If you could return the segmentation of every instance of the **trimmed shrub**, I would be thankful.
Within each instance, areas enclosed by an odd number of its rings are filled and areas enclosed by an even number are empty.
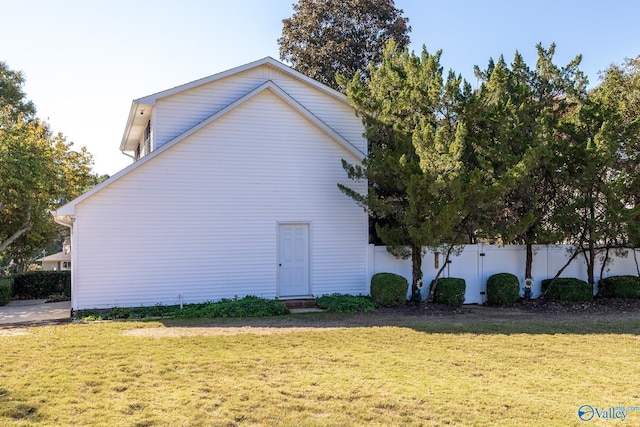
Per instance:
[[[466,283],[464,279],[460,278],[440,278],[437,285],[434,296],[434,302],[441,304],[455,307],[459,307],[463,305],[465,298]],[[430,284],[433,286],[434,282]]]
[[[545,295],[546,299],[558,301],[569,301],[576,302],[593,301],[593,288],[586,282],[576,278],[558,278],[550,288],[548,287],[553,279],[546,279],[542,281],[542,291]]]
[[[517,276],[509,273],[498,273],[489,277],[487,281],[487,295],[488,303],[492,305],[506,305],[515,303],[519,295],[520,285]]]
[[[14,280],[13,291],[13,296],[17,296],[20,299],[43,299],[55,294],[58,295],[62,294],[68,297],[71,296],[71,271],[35,271],[12,276]]]
[[[602,279],[599,283],[599,290],[598,295],[607,298],[616,298],[635,299],[640,298],[640,276],[622,275],[620,276],[613,276]]]
[[[10,301],[12,296],[13,282],[13,278],[5,278],[0,280],[0,306],[4,306]]]
[[[408,281],[403,277],[399,275],[391,273],[377,273],[372,277],[370,291],[372,299],[378,304],[385,307],[396,307],[406,304],[408,288]]]
[[[332,312],[345,313],[366,312],[375,310],[378,306],[370,297],[361,295],[355,296],[354,295],[340,294],[335,293],[330,295],[322,295],[316,299],[316,305],[320,308]]]

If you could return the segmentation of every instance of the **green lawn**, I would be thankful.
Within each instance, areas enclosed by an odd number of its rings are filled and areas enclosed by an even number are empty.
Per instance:
[[[184,330],[165,322],[122,322],[33,327],[18,336],[15,330],[0,330],[0,425],[104,426],[357,425],[467,425],[542,426],[621,425],[619,420],[580,421],[576,412],[583,403],[606,409],[617,406],[640,406],[640,319],[581,319],[515,322],[467,322],[454,317],[447,319],[418,318],[396,319],[393,326],[317,327],[313,325],[352,324],[350,316],[323,314],[287,316],[264,323],[270,326],[256,329],[245,326],[259,321],[242,320],[210,322],[216,329],[200,329],[198,321],[182,324]],[[623,425],[640,425],[640,413],[630,413]],[[131,330],[157,328],[151,336],[131,336]]]

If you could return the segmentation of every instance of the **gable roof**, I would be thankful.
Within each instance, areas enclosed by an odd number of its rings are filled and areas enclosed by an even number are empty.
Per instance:
[[[132,149],[128,148],[131,137],[132,130],[142,131],[150,117],[150,112],[158,100],[178,94],[222,79],[243,72],[263,66],[270,66],[292,77],[318,89],[338,100],[344,103],[348,104],[347,98],[341,93],[303,74],[280,62],[270,57],[266,57],[259,60],[237,67],[166,90],[134,100],[132,103],[125,130],[120,146],[120,151],[127,151]]]
[[[366,155],[353,145],[341,135],[297,101],[271,80],[269,80],[227,106],[153,151],[77,198],[61,207],[52,213],[56,222],[69,227],[75,212],[75,205],[85,200],[139,167],[154,159],[177,144],[253,98],[268,90],[290,106],[360,161]]]
[[[297,101],[270,79],[264,83],[211,116],[168,142],[167,144],[174,144],[205,127],[223,115],[264,91],[269,90],[315,125],[358,159],[362,159],[365,155],[357,148],[332,128]]]
[[[37,259],[36,261],[47,262],[72,261],[71,260],[71,254],[67,252],[62,251],[57,253]]]

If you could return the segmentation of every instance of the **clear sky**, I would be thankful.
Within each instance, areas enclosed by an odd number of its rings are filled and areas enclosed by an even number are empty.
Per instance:
[[[113,174],[132,162],[118,150],[132,100],[268,56],[279,58],[277,39],[281,33],[283,19],[292,15],[292,0],[1,0],[0,57],[11,69],[24,71],[26,77],[25,92],[38,108],[38,116],[47,120],[55,131],[61,132],[78,146],[86,146],[95,157],[95,172]],[[640,2],[633,0],[483,0],[396,0],[396,4],[410,20],[412,49],[420,51],[424,43],[430,52],[443,49],[442,63],[475,84],[473,65],[484,68],[491,57],[496,58],[503,54],[509,62],[517,49],[531,67],[535,65],[537,43],[557,43],[555,63],[563,66],[579,53],[583,55],[582,69],[594,85],[598,80],[598,73],[609,65],[640,54]]]

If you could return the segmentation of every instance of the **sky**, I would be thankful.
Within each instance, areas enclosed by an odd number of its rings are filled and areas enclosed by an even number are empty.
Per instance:
[[[95,173],[112,175],[133,161],[118,150],[133,100],[269,56],[279,60],[277,39],[281,35],[282,20],[292,15],[292,0],[0,0],[3,18],[0,27],[0,58],[10,69],[22,71],[27,79],[24,88],[28,99],[34,102],[39,117],[46,120],[54,131],[63,133],[77,148],[84,146],[93,154]],[[420,52],[423,45],[432,53],[442,48],[442,66],[453,70],[475,85],[474,64],[486,69],[489,59],[503,55],[509,63],[518,50],[530,66],[535,66],[537,43],[557,45],[554,62],[562,67],[580,53],[583,57],[581,68],[594,86],[598,81],[598,73],[610,65],[640,55],[640,3],[632,0],[542,0],[530,1],[508,0],[460,0],[456,1],[414,0],[395,0],[395,6],[403,10],[411,26],[411,49]]]

